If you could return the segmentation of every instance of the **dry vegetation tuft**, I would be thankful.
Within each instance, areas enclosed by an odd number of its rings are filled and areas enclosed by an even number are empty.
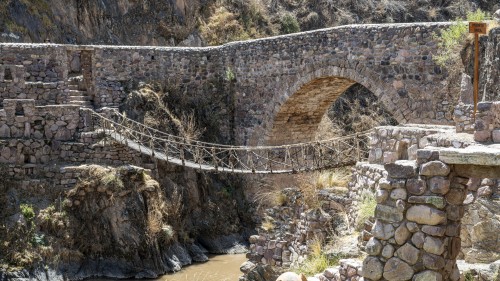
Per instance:
[[[309,249],[310,251],[307,258],[297,269],[297,271],[307,276],[313,276],[318,273],[323,271],[328,268],[337,265],[341,257],[336,257],[328,256],[323,249],[325,244],[324,241],[316,237],[312,242],[309,243]]]
[[[321,208],[321,203],[318,198],[318,191],[322,189],[330,188],[339,192],[337,193],[343,193],[347,192],[347,187],[352,175],[350,166],[340,168],[308,174],[298,175],[298,185],[303,197],[304,202],[310,209]]]
[[[139,89],[130,94],[140,96],[135,98],[142,99],[145,105],[146,112],[144,118],[144,124],[146,125],[162,131],[168,130],[166,131],[172,130],[180,136],[186,138],[186,140],[197,140],[204,131],[198,127],[193,111],[188,113],[184,112],[179,116],[173,113],[162,99],[165,95],[162,89],[157,85],[146,84],[144,83],[139,86]]]
[[[359,205],[357,221],[356,229],[361,231],[363,227],[365,222],[370,219],[373,218],[375,212],[375,208],[377,204],[375,199],[375,195],[370,192],[366,192],[361,195],[361,201]]]

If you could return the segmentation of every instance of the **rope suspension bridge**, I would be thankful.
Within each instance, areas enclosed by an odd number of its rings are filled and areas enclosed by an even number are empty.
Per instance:
[[[350,165],[368,158],[369,131],[358,134],[311,142],[274,146],[257,146],[253,147],[224,145],[191,140],[160,131],[128,118],[115,110],[109,111],[106,115],[98,113],[91,109],[82,109],[87,116],[86,126],[89,126],[102,137],[107,137],[136,151],[174,164],[206,171],[251,174],[267,174],[294,173],[333,168]]]

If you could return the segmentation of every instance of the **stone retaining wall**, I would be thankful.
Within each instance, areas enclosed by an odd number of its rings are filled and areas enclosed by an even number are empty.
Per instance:
[[[250,236],[250,252],[247,256],[251,262],[266,264],[286,268],[299,265],[306,259],[309,252],[309,245],[316,240],[323,241],[333,234],[340,235],[344,235],[349,232],[349,227],[346,215],[346,206],[350,204],[351,200],[345,198],[332,189],[319,190],[318,199],[320,201],[321,209],[307,209],[303,202],[302,196],[298,190],[294,189],[285,189],[282,194],[286,197],[286,202],[283,206],[279,206],[266,210],[266,217],[264,220],[268,223],[272,223],[272,229],[259,229],[259,235]]]
[[[358,162],[352,170],[352,179],[349,183],[349,188],[348,197],[353,202],[350,206],[346,208],[348,213],[350,226],[354,230],[358,225],[366,222],[360,222],[358,218],[359,206],[365,197],[374,197],[376,192],[376,187],[379,180],[387,175],[382,165],[376,164],[371,164],[362,162]],[[362,242],[367,240],[372,236],[367,229],[363,229],[361,232]]]
[[[35,106],[35,100],[4,100],[4,109],[0,109],[0,164],[7,165],[7,171],[13,176],[20,178],[27,176],[33,178],[53,180],[59,171],[47,169],[47,167],[84,164],[89,163],[117,166],[121,165],[132,164],[147,168],[154,169],[154,161],[152,157],[140,153],[112,140],[105,138],[102,134],[91,132],[92,128],[87,125],[86,115],[81,113],[79,106],[65,105]]]
[[[370,137],[371,138],[370,145],[369,162],[373,164],[381,164],[392,163],[398,160],[416,160],[417,149],[423,148],[429,144],[427,136],[439,133],[444,133],[452,131],[454,127],[448,126],[418,125],[406,125],[404,126],[384,126],[375,128]]]
[[[469,263],[484,263],[488,264],[500,260],[500,235],[499,231],[500,227],[500,174],[497,178],[487,178],[481,179],[475,178],[471,178],[467,185],[467,194],[463,203],[465,211],[461,226],[461,232],[462,248],[459,257]]]
[[[35,106],[35,100],[13,99],[6,99],[4,102],[4,109],[0,109],[0,138],[25,138],[67,141],[75,138],[80,121],[79,106],[61,106],[57,105],[41,106]]]

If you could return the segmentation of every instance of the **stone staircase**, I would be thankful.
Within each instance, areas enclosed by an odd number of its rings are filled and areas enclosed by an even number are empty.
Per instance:
[[[82,107],[92,108],[93,107],[91,99],[92,98],[88,95],[86,90],[81,90],[80,84],[81,80],[81,76],[76,76],[78,77],[73,77],[69,79],[68,78],[69,83],[68,88],[69,88],[68,97],[68,104],[77,105],[78,105]]]

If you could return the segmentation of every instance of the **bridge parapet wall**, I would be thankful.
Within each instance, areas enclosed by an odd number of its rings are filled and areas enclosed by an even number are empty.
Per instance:
[[[452,146],[452,144],[440,139],[435,141],[429,140],[428,136],[434,135],[440,133],[445,134],[448,132],[452,132],[454,128],[450,126],[424,125],[417,125],[393,126],[383,126],[375,128],[370,137],[370,147],[369,162],[372,164],[383,164],[392,163],[398,160],[416,160],[417,156],[417,150],[424,148],[429,145],[438,146]]]

